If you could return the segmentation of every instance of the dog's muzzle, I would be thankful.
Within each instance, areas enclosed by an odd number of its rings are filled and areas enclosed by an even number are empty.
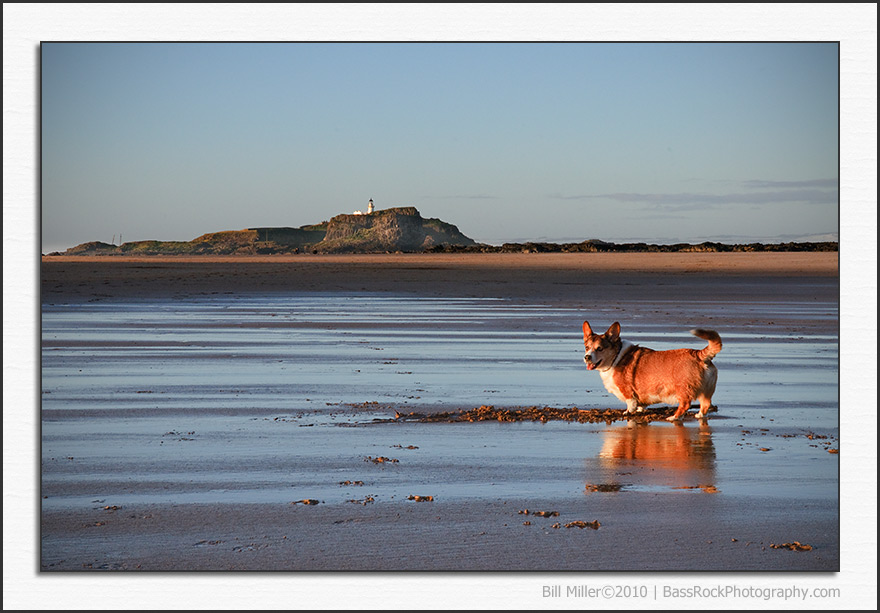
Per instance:
[[[587,370],[593,370],[597,368],[596,364],[592,362],[590,354],[586,354],[585,353],[584,360]]]

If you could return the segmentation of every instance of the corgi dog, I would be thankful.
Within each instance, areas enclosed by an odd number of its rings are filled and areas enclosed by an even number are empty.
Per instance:
[[[664,403],[677,405],[677,411],[667,419],[671,421],[681,420],[694,400],[699,400],[700,408],[695,417],[703,419],[710,408],[717,381],[717,369],[712,360],[722,347],[721,337],[716,331],[700,329],[690,330],[693,335],[708,341],[708,345],[700,350],[687,348],[659,351],[635,345],[620,338],[620,324],[615,321],[603,335],[594,333],[588,322],[584,320],[583,329],[585,352],[584,360],[587,370],[598,370],[607,391],[627,404],[626,413],[630,414],[651,404]]]

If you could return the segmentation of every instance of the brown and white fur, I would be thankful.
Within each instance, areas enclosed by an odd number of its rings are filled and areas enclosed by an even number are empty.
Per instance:
[[[708,341],[708,345],[700,350],[686,348],[662,351],[657,351],[624,341],[620,337],[620,323],[614,322],[604,334],[595,334],[586,320],[583,325],[585,352],[584,360],[587,370],[598,370],[606,389],[627,405],[626,413],[630,414],[651,404],[664,403],[677,405],[677,411],[667,420],[674,421],[681,420],[694,400],[699,400],[700,408],[695,417],[703,419],[710,408],[717,381],[717,369],[711,360],[722,348],[721,338],[716,331],[700,329],[690,330],[693,335]]]

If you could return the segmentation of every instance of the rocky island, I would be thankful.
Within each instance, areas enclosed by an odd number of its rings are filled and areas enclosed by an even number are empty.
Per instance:
[[[476,242],[459,231],[457,227],[438,219],[424,219],[415,207],[398,207],[366,213],[340,214],[323,223],[298,227],[258,227],[241,230],[208,233],[189,241],[160,241],[156,240],[128,242],[118,245],[96,241],[80,244],[57,255],[240,255],[314,253],[354,253],[421,252],[433,249],[464,248],[475,246]]]
[[[204,234],[190,241],[163,241],[153,240],[128,242],[118,245],[97,241],[80,244],[65,251],[48,254],[55,256],[151,256],[188,255],[211,256],[284,255],[304,253],[330,254],[411,253],[586,253],[609,252],[613,253],[676,252],[753,252],[757,251],[794,252],[838,251],[838,243],[834,241],[730,244],[715,242],[663,244],[635,243],[615,243],[594,239],[568,243],[529,242],[494,245],[479,243],[465,235],[454,225],[435,218],[423,218],[415,207],[401,207],[372,211],[372,203],[369,211],[338,215],[322,223],[297,227],[258,227]]]

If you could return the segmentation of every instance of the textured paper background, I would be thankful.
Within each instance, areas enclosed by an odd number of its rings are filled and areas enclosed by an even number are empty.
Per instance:
[[[91,609],[440,608],[674,608],[877,608],[876,575],[876,207],[876,91],[876,4],[698,4],[694,5],[462,4],[320,4],[4,4],[4,609]],[[151,41],[463,40],[704,41],[841,41],[840,165],[841,323],[841,574],[701,575],[522,574],[239,574],[39,574],[39,145],[39,43],[52,40]],[[558,583],[602,585],[749,585],[757,587],[840,587],[842,598],[788,603],[752,600],[632,601],[565,599],[553,603],[541,598],[541,585]]]

